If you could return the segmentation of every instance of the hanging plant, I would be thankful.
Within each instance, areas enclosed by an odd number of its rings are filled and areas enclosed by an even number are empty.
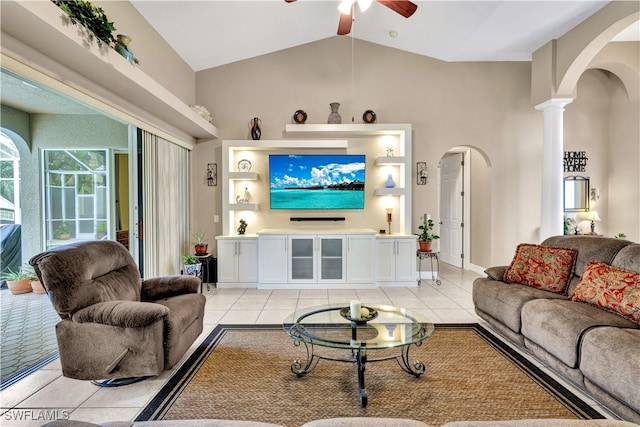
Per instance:
[[[112,35],[115,30],[114,23],[109,20],[102,8],[94,6],[91,2],[83,0],[50,0],[68,15],[72,24],[79,24],[86,28],[89,32],[89,36],[92,40],[95,36],[98,46],[102,46],[103,43],[115,50],[123,56],[128,59],[124,52],[128,52],[126,45]],[[138,59],[134,57],[132,62],[139,63]]]

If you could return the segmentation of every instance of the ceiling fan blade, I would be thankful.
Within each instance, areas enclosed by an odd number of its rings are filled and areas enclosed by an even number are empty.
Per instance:
[[[297,1],[295,0],[285,0],[285,2],[289,3]]]
[[[380,3],[387,7],[406,18],[407,18],[413,15],[417,9],[417,5],[408,0],[376,0]]]
[[[345,35],[350,33],[352,25],[353,19],[353,6],[349,15],[340,13],[340,18],[337,33],[339,35]]]

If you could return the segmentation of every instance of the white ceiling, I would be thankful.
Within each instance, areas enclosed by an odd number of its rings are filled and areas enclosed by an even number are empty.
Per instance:
[[[357,8],[351,35],[355,38],[447,61],[530,61],[533,52],[552,39],[558,38],[607,4],[606,0],[570,0],[448,1],[413,1],[419,6],[415,14],[407,19],[375,1],[367,12],[361,13]],[[282,0],[234,0],[175,1],[133,0],[131,2],[144,17],[194,70],[198,71],[257,56],[330,37],[336,36],[339,14],[337,0],[300,0],[289,4]],[[636,23],[624,40],[640,40],[640,23]],[[390,37],[390,31],[398,32],[396,38]],[[135,52],[135,39],[132,48]]]

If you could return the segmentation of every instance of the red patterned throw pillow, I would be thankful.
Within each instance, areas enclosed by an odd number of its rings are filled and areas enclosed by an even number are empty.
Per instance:
[[[572,301],[581,301],[605,308],[634,321],[640,323],[640,273],[616,268],[601,262],[592,261],[585,269],[580,281],[571,297]]]
[[[577,250],[568,248],[551,247],[529,244],[519,244],[514,258],[504,275],[503,280],[509,283],[517,283],[556,293],[564,293],[574,273],[577,256]]]

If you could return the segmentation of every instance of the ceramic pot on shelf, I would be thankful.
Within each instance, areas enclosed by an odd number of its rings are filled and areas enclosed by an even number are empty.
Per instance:
[[[328,124],[341,124],[341,116],[338,111],[339,107],[340,107],[340,103],[336,102],[331,102],[333,103],[330,103],[331,112],[328,118]]]
[[[250,130],[251,138],[254,140],[259,140],[261,137],[261,129],[260,127],[261,121],[258,117],[254,117],[250,122]]]

